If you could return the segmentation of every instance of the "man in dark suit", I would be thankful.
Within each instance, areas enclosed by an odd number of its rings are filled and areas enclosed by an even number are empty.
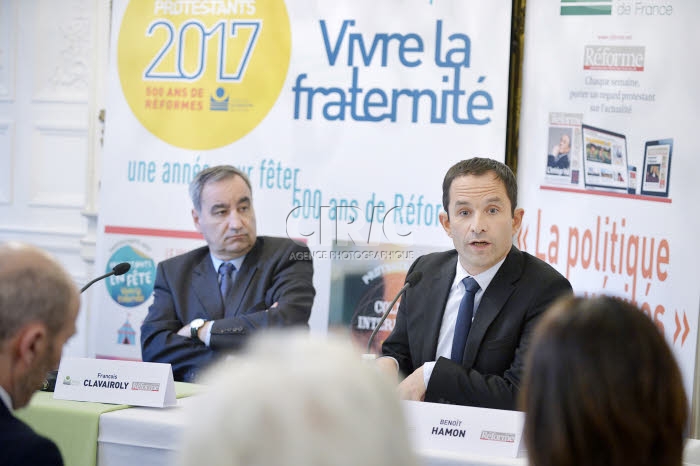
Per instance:
[[[57,369],[63,345],[75,331],[75,323],[80,303],[79,294],[71,278],[55,260],[36,248],[16,243],[0,244],[0,465],[18,465],[51,466],[63,465],[62,457],[56,445],[50,440],[37,434],[28,426],[13,415],[13,410],[26,405],[45,379],[47,371]]]
[[[232,166],[223,165],[208,168],[198,173],[190,185],[190,194],[193,204],[192,214],[195,225],[209,245],[161,262],[158,266],[154,290],[154,300],[141,327],[142,356],[144,361],[171,363],[175,380],[190,382],[195,380],[199,371],[223,354],[239,349],[251,333],[261,328],[307,325],[315,293],[312,280],[313,268],[309,249],[287,238],[257,237],[250,181],[245,174]]]
[[[512,237],[520,228],[524,211],[517,207],[517,182],[511,170],[499,161],[483,158],[473,158],[458,163],[448,170],[443,183],[443,204],[445,211],[439,215],[441,224],[455,245],[455,250],[421,256],[412,265],[408,273],[421,270],[424,279],[407,291],[400,304],[393,331],[383,344],[383,356],[376,361],[382,369],[395,375],[398,369],[407,376],[399,385],[400,396],[407,399],[515,410],[525,355],[534,325],[548,305],[559,296],[572,291],[569,281],[549,265],[512,245]]]

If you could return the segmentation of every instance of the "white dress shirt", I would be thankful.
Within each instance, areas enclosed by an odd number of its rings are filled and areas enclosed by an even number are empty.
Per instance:
[[[470,276],[467,271],[463,268],[459,260],[457,260],[455,279],[452,284],[444,311],[440,330],[436,352],[436,359],[442,356],[450,359],[454,336],[455,326],[461,301],[464,296],[466,291],[462,281],[465,278]],[[473,320],[477,313],[482,296],[496,274],[505,260],[505,258],[485,271],[472,277],[479,284],[480,288],[475,295]],[[423,368],[424,372],[424,383],[427,388],[436,361],[424,362]]]
[[[13,411],[13,406],[11,398],[7,391],[1,386],[0,387],[0,399],[7,408],[12,414]]]

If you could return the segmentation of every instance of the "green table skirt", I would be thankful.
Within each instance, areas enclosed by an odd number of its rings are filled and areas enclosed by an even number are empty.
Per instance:
[[[37,433],[50,439],[56,443],[63,457],[65,466],[96,466],[99,418],[102,413],[130,408],[130,405],[119,405],[88,402],[82,402],[53,399],[53,393],[40,391],[35,394],[27,407],[15,411],[15,415],[33,428]],[[176,382],[176,396],[180,398],[192,395],[201,390],[200,385]]]

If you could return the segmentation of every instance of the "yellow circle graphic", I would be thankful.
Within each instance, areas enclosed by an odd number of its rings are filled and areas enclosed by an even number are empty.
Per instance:
[[[288,70],[291,51],[291,34],[288,14],[283,0],[199,0],[195,2],[152,0],[129,1],[119,32],[117,56],[119,76],[124,95],[131,109],[141,124],[153,134],[168,143],[181,148],[202,150],[221,147],[240,139],[254,129],[266,116],[279,96]]]

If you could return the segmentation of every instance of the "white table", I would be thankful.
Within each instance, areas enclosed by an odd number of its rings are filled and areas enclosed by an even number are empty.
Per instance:
[[[177,406],[166,408],[158,408],[136,407],[124,410],[121,416],[111,416],[101,415],[99,422],[97,466],[132,466],[136,464],[147,464],[153,466],[169,466],[175,463],[173,459],[180,443],[180,438],[185,426],[185,407],[192,403],[195,397],[185,397],[177,400]]]
[[[98,447],[98,466],[132,466],[137,463],[151,466],[170,466],[175,464],[174,458],[185,426],[185,407],[192,403],[195,397],[178,399],[178,407],[166,408],[133,408],[101,414],[99,424]],[[425,450],[418,452],[424,466],[527,466],[526,458],[508,458],[465,455],[446,452]]]

